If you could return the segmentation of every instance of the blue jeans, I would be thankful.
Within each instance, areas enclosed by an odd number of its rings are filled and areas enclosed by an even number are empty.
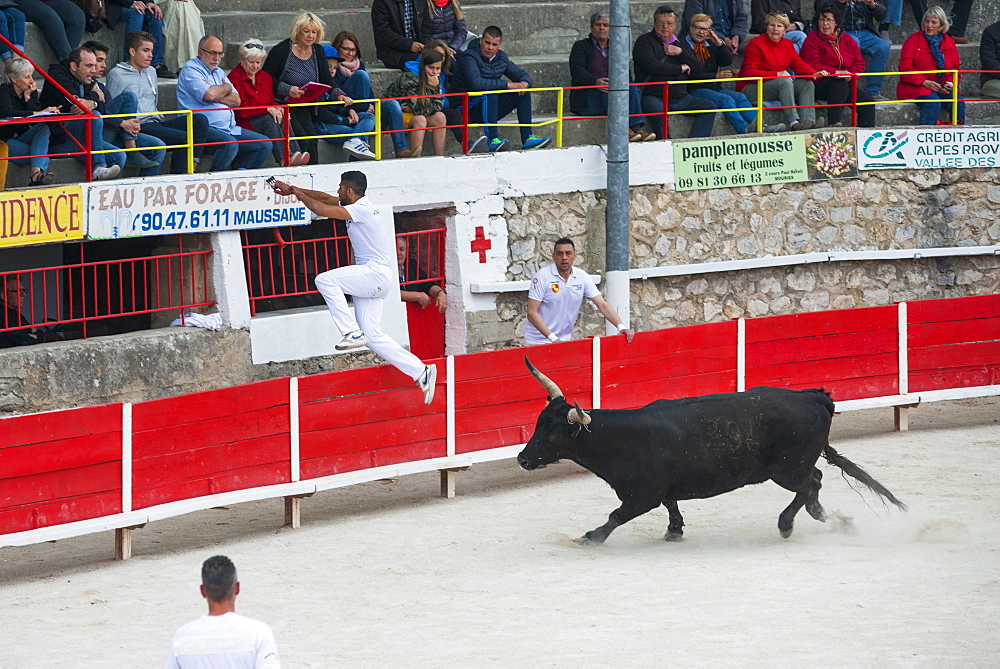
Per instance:
[[[50,159],[46,156],[40,157],[14,159],[15,157],[32,156],[49,153],[50,123],[36,123],[18,136],[7,140],[8,154],[16,164],[30,163],[31,167],[40,168],[43,172],[47,171]]]
[[[130,7],[123,7],[118,22],[125,24],[125,36],[135,31],[145,30],[151,34],[154,38],[153,54],[151,64],[154,68],[163,63],[163,21],[148,13],[141,13]],[[123,53],[129,54],[126,40]]]
[[[728,109],[733,110],[753,106],[743,93],[723,88],[719,91],[703,88],[689,91],[689,95],[705,99],[712,103],[716,108],[724,110]],[[747,132],[748,128],[756,121],[757,115],[756,111],[752,109],[745,109],[741,111],[724,111],[723,114],[736,133],[741,134]]]
[[[715,104],[703,98],[686,95],[678,100],[672,97],[669,101],[669,111],[710,110],[715,108]],[[714,111],[706,111],[705,113],[691,114],[693,118],[689,137],[707,137],[711,136],[716,115]],[[648,95],[642,98],[643,110],[649,115],[657,114],[656,118],[651,123],[658,139],[662,139],[662,120],[661,116],[663,111],[662,98]]]
[[[364,133],[369,133],[374,130],[375,122],[374,114],[366,113],[358,113],[359,121],[355,126],[325,123],[316,120],[315,125],[320,134],[334,135]],[[326,141],[335,144],[342,145],[353,137],[322,137]],[[368,143],[371,138],[367,136],[360,136],[359,139]],[[403,136],[402,132],[399,136]]]
[[[182,115],[165,122],[149,121],[142,124],[142,134],[158,138],[167,145],[176,146],[187,144],[187,118]],[[187,148],[182,148],[169,149],[172,153],[170,173],[175,174],[182,174],[187,172]],[[198,144],[205,143],[208,130],[208,119],[202,114],[193,114],[193,143]],[[194,154],[196,158],[201,157],[204,147],[195,145]]]
[[[495,125],[516,108],[522,146],[533,132],[530,126],[532,119],[531,92],[524,93],[494,94],[478,96],[481,101],[480,105],[475,103],[475,99],[470,103],[469,116],[469,122],[491,124],[484,127],[484,133],[489,141],[498,137],[498,129]]]
[[[374,99],[375,97],[368,72],[364,70],[358,70],[347,79],[339,75],[336,79],[338,86],[348,97],[359,100]],[[380,104],[382,130],[400,131],[404,129],[402,110],[398,100],[384,100]],[[390,136],[395,153],[408,148],[405,132],[391,132]],[[359,114],[363,114],[363,109],[356,108]]]
[[[800,51],[801,47],[805,40],[806,36],[805,32],[797,30],[790,30],[784,36],[784,38],[792,42],[797,53]]]
[[[886,3],[887,9],[887,15],[884,21],[885,24],[900,26],[902,20],[903,0],[890,0]]]
[[[65,60],[73,48],[82,42],[86,23],[86,14],[71,0],[16,0],[18,9],[22,11],[27,21],[36,24],[41,30],[48,45],[54,54],[57,61]]]
[[[945,95],[943,96],[936,93],[932,93],[915,98],[919,100],[927,100],[927,102],[917,102],[920,109],[920,118],[919,123],[922,125],[935,125],[944,106],[949,112],[950,117],[951,101],[951,95]],[[958,95],[958,120],[964,123],[965,117],[965,104],[961,95]]]
[[[139,132],[135,137],[128,135],[119,128],[120,123],[113,123],[111,119],[104,119],[104,138],[106,142],[119,146],[123,146],[122,142],[127,139],[135,139],[137,147],[142,147],[150,149],[143,152],[149,159],[162,164],[166,154],[165,143],[156,137]],[[136,95],[129,91],[124,91],[106,103],[105,114],[109,115],[122,114],[136,114],[138,105]],[[159,174],[160,166],[141,169],[138,176],[154,176]],[[120,118],[113,121],[119,122],[126,119]]]
[[[862,31],[848,31],[848,34],[855,38],[860,47],[862,54],[870,56],[870,61],[865,71],[876,72],[886,72],[891,47],[889,43],[870,31],[864,30]],[[880,94],[884,77],[880,75],[864,76],[864,89],[873,96]]]
[[[121,168],[125,165],[125,154],[120,151],[116,151],[117,147],[103,140],[103,120],[99,116],[89,121],[76,120],[63,122],[65,130],[78,140],[81,144],[85,145],[85,123],[89,122],[91,127],[92,151],[110,151],[107,153],[93,153],[92,158],[93,167],[117,165]],[[84,163],[86,157],[76,143],[67,137],[62,143],[52,149],[52,153],[64,153],[77,152],[74,158]]]
[[[0,33],[16,46],[20,50],[23,52],[25,39],[25,15],[18,9],[11,7],[0,9]],[[13,56],[13,52],[5,45],[1,45],[0,58],[7,59]]]
[[[221,143],[209,148],[214,149],[214,153],[211,171],[223,171],[235,168],[252,169],[258,169],[263,165],[272,149],[272,143],[268,141],[249,141],[238,143],[220,144],[224,142],[233,142],[233,140],[267,140],[267,136],[245,129],[241,129],[241,135],[232,135],[218,128],[209,126],[206,136],[206,143]]]
[[[608,112],[608,93],[596,89],[587,89],[587,106],[582,112],[581,116],[606,116]],[[645,123],[639,95],[639,87],[630,85],[628,92],[629,104],[629,115],[628,126],[632,129],[641,128]]]

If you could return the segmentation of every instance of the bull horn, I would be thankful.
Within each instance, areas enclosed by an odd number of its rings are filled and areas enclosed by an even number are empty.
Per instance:
[[[532,374],[541,384],[550,398],[562,397],[563,393],[556,384],[535,368],[526,355],[525,357],[525,361],[528,368]]]
[[[579,408],[578,403],[574,402],[574,407],[576,408],[570,410],[568,416],[568,421],[572,423],[577,423],[584,426],[589,425],[592,419],[590,415],[585,411]]]

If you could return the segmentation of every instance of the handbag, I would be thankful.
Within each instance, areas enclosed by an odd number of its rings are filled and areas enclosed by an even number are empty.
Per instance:
[[[73,0],[73,2],[83,10],[86,16],[86,30],[90,33],[96,33],[103,27],[103,23],[107,16],[106,11],[105,0]]]

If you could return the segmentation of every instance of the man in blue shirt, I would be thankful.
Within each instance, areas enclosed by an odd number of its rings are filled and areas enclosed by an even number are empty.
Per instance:
[[[261,167],[271,151],[271,143],[267,136],[239,127],[236,123],[232,108],[241,106],[241,99],[219,66],[223,53],[223,44],[216,36],[206,36],[199,42],[198,57],[189,60],[181,70],[177,87],[177,101],[181,109],[195,110],[204,109],[201,113],[208,118],[209,126],[206,141],[211,144],[216,143],[211,171],[231,170],[235,159],[239,169],[256,169]],[[232,142],[239,139],[238,144]]]

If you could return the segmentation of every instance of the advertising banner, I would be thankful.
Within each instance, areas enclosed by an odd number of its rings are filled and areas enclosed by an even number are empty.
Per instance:
[[[676,175],[675,186],[677,191],[711,188],[721,188],[853,177],[857,176],[857,161],[854,131],[826,131],[816,133],[771,135],[748,138],[725,138],[673,143]]]
[[[260,176],[243,176],[232,174],[207,177],[192,175],[169,180],[159,179],[128,183],[101,182],[87,185],[87,238],[98,239],[163,235],[305,225],[311,223],[311,212],[293,196],[283,197],[275,193]],[[312,190],[313,174],[296,171],[273,174],[277,179]]]
[[[5,192],[0,193],[0,247],[7,247],[81,239],[84,235],[84,216],[82,188],[78,185]]]
[[[858,130],[859,168],[863,170],[888,169],[916,169],[994,167],[1000,165],[1000,128],[942,127],[866,130]]]

